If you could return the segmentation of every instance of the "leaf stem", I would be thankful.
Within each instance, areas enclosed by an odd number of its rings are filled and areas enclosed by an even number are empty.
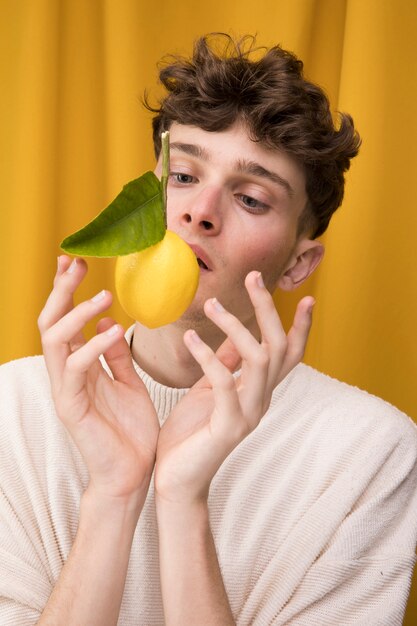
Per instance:
[[[169,131],[165,131],[161,133],[162,149],[162,172],[161,179],[162,195],[164,216],[165,228],[167,228],[167,185],[169,174]]]

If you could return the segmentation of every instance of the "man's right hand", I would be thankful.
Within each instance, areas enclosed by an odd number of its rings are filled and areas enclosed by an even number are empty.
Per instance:
[[[87,491],[101,500],[141,508],[145,499],[155,461],[155,455],[159,431],[159,422],[152,402],[144,385],[134,369],[130,351],[125,339],[123,329],[110,318],[103,318],[97,325],[98,334],[87,342],[82,331],[86,323],[109,308],[112,301],[111,292],[103,291],[96,297],[74,307],[73,294],[87,273],[87,263],[82,259],[72,260],[63,254],[59,259],[59,267],[54,280],[54,287],[38,320],[45,360],[51,383],[52,393],[58,415],[70,433],[83,457],[90,475],[90,481]],[[114,378],[105,371],[99,358],[102,353]]]

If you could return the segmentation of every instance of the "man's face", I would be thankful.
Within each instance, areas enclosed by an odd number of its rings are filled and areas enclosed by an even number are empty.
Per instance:
[[[306,203],[305,176],[300,166],[288,154],[270,150],[250,139],[245,126],[238,124],[223,132],[208,132],[196,127],[174,123],[170,129],[170,175],[168,185],[168,228],[175,232],[193,247],[197,257],[202,259],[198,291],[193,303],[180,322],[188,327],[191,323],[196,326],[205,318],[202,309],[205,299],[215,296],[229,310],[236,315],[248,326],[252,326],[253,312],[244,284],[245,277],[251,269],[261,271],[266,286],[271,291],[275,288],[297,252],[297,226],[299,217]],[[155,171],[160,176],[161,158]]]

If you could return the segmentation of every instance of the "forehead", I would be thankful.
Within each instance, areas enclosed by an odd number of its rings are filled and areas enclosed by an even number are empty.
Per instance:
[[[213,167],[219,166],[223,171],[235,170],[262,177],[262,169],[287,182],[295,194],[305,193],[305,175],[302,167],[295,158],[281,150],[273,149],[251,139],[249,132],[244,124],[238,123],[225,130],[217,132],[206,131],[198,127],[178,124],[174,122],[170,129],[170,141],[173,148],[171,154],[173,158],[186,154]]]

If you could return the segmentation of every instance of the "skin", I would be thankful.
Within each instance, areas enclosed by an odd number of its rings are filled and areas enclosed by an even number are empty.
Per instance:
[[[205,300],[215,297],[249,329],[257,339],[260,335],[255,313],[244,285],[247,274],[252,270],[260,271],[266,286],[271,293],[277,288],[291,290],[299,286],[315,270],[325,251],[319,242],[310,240],[306,234],[297,237],[298,220],[307,201],[304,173],[298,164],[286,154],[269,150],[251,140],[244,126],[238,124],[221,133],[211,133],[195,127],[185,126],[174,123],[170,129],[170,145],[186,144],[202,148],[208,158],[199,158],[176,148],[171,148],[170,165],[171,175],[168,186],[168,228],[176,232],[187,242],[199,245],[210,258],[213,272],[201,272],[198,290],[191,306],[179,321],[171,325],[152,331],[136,324],[132,351],[135,359],[154,379],[169,386],[189,387],[201,377],[201,369],[183,343],[183,334],[189,328],[194,328],[215,351],[225,339],[224,333],[208,320],[203,308]],[[290,196],[284,187],[263,177],[244,174],[237,170],[243,154],[247,161],[255,162],[288,182],[294,193]],[[161,172],[161,160],[154,171],[159,176]],[[158,357],[162,349],[164,353],[164,364]]]
[[[73,548],[38,624],[70,625],[81,623],[104,626],[117,623],[133,534],[145,500],[151,476],[155,471],[155,499],[159,536],[160,573],[166,625],[200,623],[224,626],[235,623],[224,587],[209,523],[207,500],[212,478],[233,449],[256,427],[268,407],[273,389],[302,358],[311,323],[312,297],[305,297],[298,305],[291,330],[285,335],[271,296],[272,288],[292,289],[301,284],[320,262],[324,248],[304,235],[296,238],[297,220],[306,202],[304,173],[286,154],[269,151],[250,140],[244,127],[238,125],[220,134],[174,124],[171,130],[171,142],[204,147],[204,158],[177,148],[172,150],[168,200],[168,226],[189,242],[200,246],[213,262],[212,272],[203,272],[195,301],[181,321],[152,332],[136,324],[133,343],[133,356],[156,379],[174,386],[192,386],[161,427],[144,385],[135,372],[122,327],[106,316],[98,322],[98,334],[86,343],[82,333],[87,322],[108,309],[113,298],[109,292],[73,307],[73,295],[88,271],[86,261],[61,256],[54,288],[38,320],[56,410],[81,452],[90,474],[90,483],[81,500],[80,524]],[[262,176],[242,172],[238,162],[243,156],[285,180],[293,191]],[[98,360],[102,353],[114,377],[109,377]],[[240,365],[242,374],[235,378],[231,373]]]

